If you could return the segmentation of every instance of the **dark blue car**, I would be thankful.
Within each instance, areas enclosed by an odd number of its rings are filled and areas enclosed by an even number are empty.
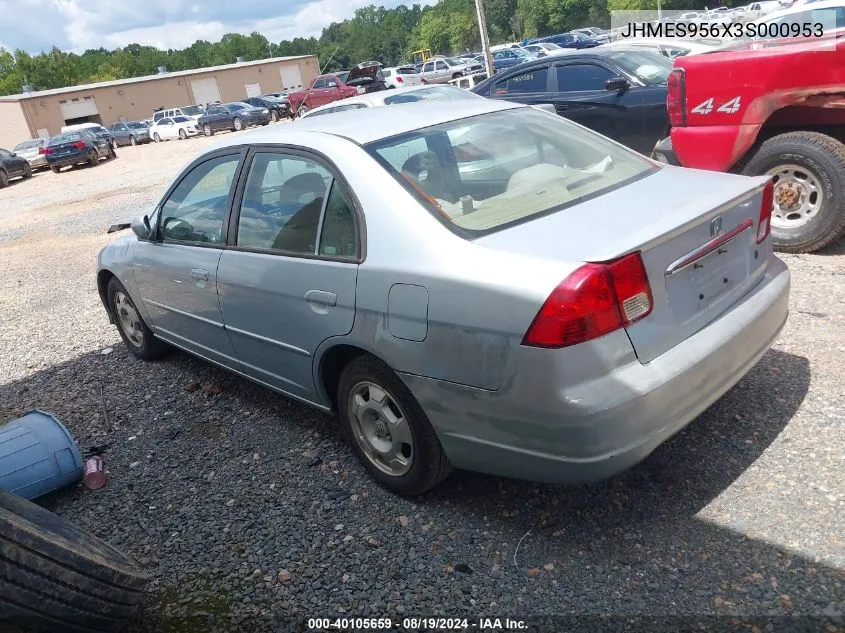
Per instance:
[[[110,142],[102,136],[93,133],[88,130],[81,130],[59,134],[52,137],[46,146],[41,151],[45,154],[47,162],[53,172],[58,173],[62,167],[85,163],[91,166],[97,166],[101,158],[111,159],[116,158],[116,154]]]
[[[580,49],[596,47],[601,43],[597,40],[588,38],[583,35],[578,33],[571,32],[533,39],[528,42],[530,44],[546,42],[554,43],[563,48],[569,48]]]

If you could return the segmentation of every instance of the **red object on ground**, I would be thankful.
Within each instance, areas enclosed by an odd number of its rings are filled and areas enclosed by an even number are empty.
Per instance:
[[[106,484],[107,479],[104,462],[102,458],[98,456],[93,456],[85,462],[83,478],[84,485],[88,488],[94,490],[101,488]]]

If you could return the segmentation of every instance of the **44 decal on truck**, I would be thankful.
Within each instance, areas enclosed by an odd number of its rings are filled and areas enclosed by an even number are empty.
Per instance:
[[[741,97],[738,96],[733,98],[716,108],[716,112],[730,114],[734,114],[739,111],[741,104]],[[702,115],[707,115],[714,111],[714,98],[711,97],[690,110],[690,112]]]

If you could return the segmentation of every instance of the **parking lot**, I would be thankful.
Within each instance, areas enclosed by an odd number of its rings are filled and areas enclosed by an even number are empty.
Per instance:
[[[843,615],[845,600],[845,242],[814,255],[782,255],[792,271],[791,315],[780,338],[759,364],[718,403],[633,470],[601,484],[568,489],[458,472],[422,499],[402,499],[379,488],[365,473],[340,436],[332,419],[180,352],[152,364],[136,361],[108,321],[95,288],[95,256],[115,236],[105,234],[110,224],[129,220],[158,199],[186,161],[222,136],[118,149],[118,159],[54,174],[45,170],[0,192],[0,419],[13,418],[34,407],[52,412],[70,428],[83,453],[102,446],[110,475],[106,487],[96,492],[77,486],[42,499],[45,506],[126,551],[153,576],[150,595],[129,630],[208,631],[211,617],[219,630],[256,630],[281,630],[282,618],[324,615],[494,617],[563,614],[788,616]]]

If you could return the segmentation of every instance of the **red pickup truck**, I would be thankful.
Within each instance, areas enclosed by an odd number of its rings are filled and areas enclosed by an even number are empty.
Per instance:
[[[775,183],[771,231],[776,249],[794,253],[814,252],[838,240],[845,232],[845,54],[845,40],[827,36],[820,38],[741,42],[713,52],[678,58],[668,81],[667,107],[671,126],[670,137],[657,144],[654,158],[687,167],[754,175],[770,175]]]
[[[343,71],[317,76],[312,82],[309,88],[290,92],[287,96],[291,110],[299,117],[310,109],[352,96],[387,89],[381,70],[382,65],[378,62],[363,62],[350,71]]]

